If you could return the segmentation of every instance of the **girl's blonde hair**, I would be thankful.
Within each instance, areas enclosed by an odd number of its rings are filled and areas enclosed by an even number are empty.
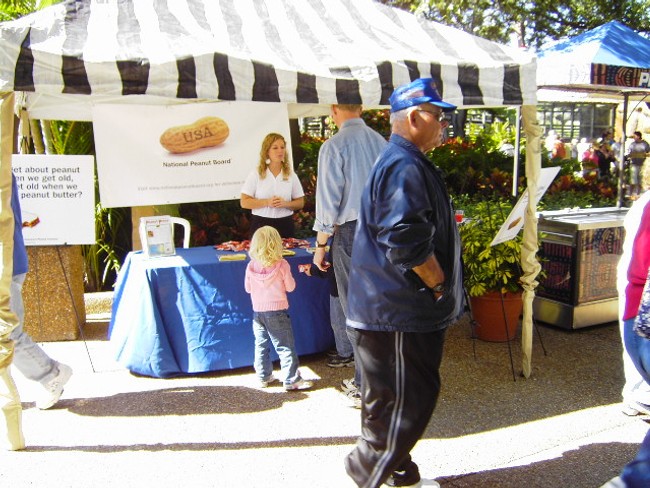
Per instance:
[[[283,245],[279,232],[274,228],[270,226],[263,226],[256,230],[251,239],[249,252],[249,256],[260,263],[266,268],[273,265],[282,259]]]
[[[282,168],[283,180],[288,180],[291,173],[291,167],[289,160],[288,148],[286,146],[286,141],[282,135],[275,133],[269,133],[263,140],[260,153],[260,158],[257,170],[261,180],[264,179],[266,176],[268,153],[271,147],[276,141],[281,140],[285,143],[285,159],[282,163]]]

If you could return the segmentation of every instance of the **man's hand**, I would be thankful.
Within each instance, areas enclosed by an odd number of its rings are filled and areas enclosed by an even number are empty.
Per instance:
[[[326,271],[332,264],[324,260],[326,252],[325,248],[321,248],[317,247],[316,249],[315,247],[313,262],[321,271]]]

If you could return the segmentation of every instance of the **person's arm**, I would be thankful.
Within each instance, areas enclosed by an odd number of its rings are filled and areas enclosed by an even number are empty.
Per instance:
[[[251,171],[247,177],[241,189],[240,200],[240,204],[242,208],[251,210],[271,206],[271,198],[257,198],[254,196],[259,194],[260,184],[260,179],[256,171]]]
[[[287,260],[283,258],[282,266],[284,283],[286,292],[290,292],[294,291],[296,287],[296,283],[291,271],[290,266]]]
[[[340,207],[345,179],[343,172],[343,163],[339,152],[329,144],[324,143],[319,152],[318,175],[316,194],[316,214],[313,229],[317,232],[316,241],[316,249],[314,253],[313,263],[323,272],[331,265],[325,259],[327,241],[334,232],[334,228]]]
[[[304,206],[304,191],[300,182],[296,174],[292,172],[290,178],[291,189],[290,190],[290,194],[282,192],[282,195],[291,198],[283,198],[279,196],[274,196],[271,200],[270,206],[273,207],[285,208],[294,211],[301,210]]]
[[[286,208],[295,211],[302,209],[304,206],[304,197],[295,198],[289,201],[284,200],[280,197],[273,197],[269,206],[276,207]]]
[[[428,288],[432,288],[445,282],[445,274],[436,258],[433,254],[428,257],[426,261],[420,265],[412,267],[413,271],[418,275]],[[442,292],[434,292],[434,296],[437,300],[442,294]]]
[[[387,176],[381,175],[376,178],[383,183],[376,187],[376,193],[372,197],[375,203],[374,212],[378,228],[377,239],[386,249],[386,256],[390,262],[405,272],[413,271],[429,289],[445,283],[445,273],[434,253],[433,238],[435,231],[435,224],[427,215],[435,214],[434,203],[422,188],[422,181],[426,177],[417,164],[400,164],[387,168]],[[443,293],[434,293],[434,299],[439,298]],[[399,178],[394,177],[399,170]]]
[[[242,208],[247,209],[254,209],[272,206],[272,199],[258,199],[244,193],[241,193],[240,200],[240,204]]]
[[[320,271],[326,271],[332,264],[325,260],[327,242],[331,235],[324,232],[319,231],[317,234],[313,262],[317,267]]]

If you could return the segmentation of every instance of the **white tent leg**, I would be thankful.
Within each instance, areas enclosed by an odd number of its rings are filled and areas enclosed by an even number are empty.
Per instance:
[[[521,108],[519,105],[516,109],[515,147],[514,151],[513,162],[513,176],[512,191],[512,195],[516,197],[518,193],[519,164],[520,143],[521,137]]]
[[[523,124],[526,140],[526,168],[527,186],[530,196],[525,216],[521,263],[523,272],[522,285],[524,290],[523,297],[522,342],[522,367],[524,377],[530,378],[532,358],[532,319],[533,301],[537,284],[536,278],[541,268],[536,256],[538,249],[537,222],[535,196],[538,192],[538,183],[541,167],[541,137],[543,130],[538,124],[536,106],[531,105],[522,106]]]
[[[26,447],[22,431],[22,408],[19,396],[10,372],[14,349],[13,341],[9,338],[11,333],[18,323],[17,315],[10,310],[10,288],[13,271],[13,242],[14,220],[11,204],[11,160],[13,148],[13,119],[15,95],[12,93],[2,95],[0,127],[0,251],[2,255],[0,265],[0,408],[4,416],[4,427],[6,438],[0,440],[9,450],[18,450]]]

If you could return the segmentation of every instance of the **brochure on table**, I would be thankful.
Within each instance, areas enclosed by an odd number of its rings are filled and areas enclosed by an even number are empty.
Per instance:
[[[152,217],[142,217],[140,220],[139,232],[144,254],[148,257],[170,256],[175,254],[175,247],[173,239],[172,222],[170,216],[156,216]]]

